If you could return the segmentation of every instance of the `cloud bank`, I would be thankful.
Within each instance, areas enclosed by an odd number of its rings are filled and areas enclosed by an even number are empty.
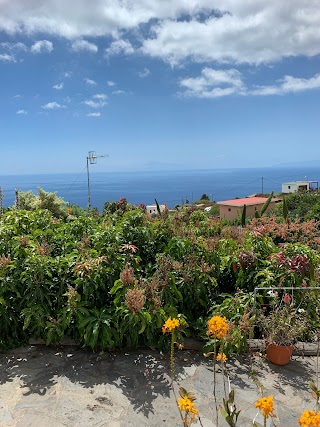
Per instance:
[[[138,2],[133,0],[97,0],[88,6],[87,0],[78,0],[76,9],[72,2],[63,2],[56,0],[32,0],[32,7],[24,0],[2,0],[0,6],[0,30],[10,34],[25,34],[32,35],[42,33],[61,37],[72,40],[72,49],[96,53],[98,49],[96,44],[83,39],[83,37],[109,36],[114,39],[107,48],[107,54],[132,54],[135,50],[129,38],[122,39],[121,34],[130,32],[139,45],[139,51],[151,57],[156,57],[175,65],[188,60],[203,63],[215,61],[219,63],[238,64],[244,63],[257,64],[279,61],[283,58],[303,55],[309,57],[320,54],[320,9],[318,1],[302,0],[281,1],[277,0],[174,0],[142,0]],[[46,39],[35,43],[31,48],[32,53],[51,52],[53,48],[52,43]]]

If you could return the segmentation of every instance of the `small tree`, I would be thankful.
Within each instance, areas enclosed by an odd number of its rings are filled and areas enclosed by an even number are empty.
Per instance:
[[[288,221],[288,208],[286,200],[286,197],[283,197],[283,217],[286,222]]]
[[[67,203],[61,198],[56,195],[56,193],[44,191],[40,186],[38,189],[38,194],[35,194],[31,191],[25,192],[17,191],[18,198],[19,202],[17,208],[31,211],[39,209],[46,209],[52,212],[55,217],[64,217],[67,213],[66,209]]]
[[[246,223],[246,204],[244,204],[243,207],[241,218],[241,226],[244,227],[245,227]]]
[[[200,199],[201,200],[205,200],[209,201],[210,199],[208,195],[204,193],[204,195],[203,193]]]

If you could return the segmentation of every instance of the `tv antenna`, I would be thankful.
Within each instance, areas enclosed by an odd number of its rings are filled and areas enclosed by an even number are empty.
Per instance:
[[[96,152],[94,151],[90,151],[89,150],[88,155],[86,158],[87,175],[88,193],[88,202],[87,206],[89,211],[91,207],[91,201],[90,184],[90,180],[89,165],[95,164],[97,163],[97,159],[100,158],[108,157],[108,155],[96,155]]]

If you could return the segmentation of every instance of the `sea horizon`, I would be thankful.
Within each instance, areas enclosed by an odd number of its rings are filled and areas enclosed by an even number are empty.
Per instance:
[[[320,167],[300,165],[295,167],[285,166],[274,166],[254,168],[235,168],[180,170],[137,171],[111,172],[90,172],[91,206],[101,210],[105,201],[116,201],[123,197],[133,204],[154,204],[156,198],[159,203],[166,203],[169,208],[187,202],[192,203],[200,198],[203,193],[207,194],[211,200],[218,201],[260,193],[281,192],[281,186],[282,182],[301,180],[320,181]],[[0,175],[0,183],[4,196],[3,203],[5,207],[13,205],[15,198],[15,190],[37,192],[37,188],[40,187],[49,192],[55,192],[68,203],[78,205],[84,208],[87,207],[87,174],[85,170],[81,173],[65,173]]]

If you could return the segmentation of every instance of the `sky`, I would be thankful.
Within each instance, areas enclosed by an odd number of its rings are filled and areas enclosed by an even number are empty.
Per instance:
[[[320,0],[81,0],[73,1],[51,0],[0,0],[0,175],[18,174],[82,172],[89,150],[108,157],[99,159],[93,167],[95,172],[173,170],[262,167],[291,162],[320,160],[320,109]]]

